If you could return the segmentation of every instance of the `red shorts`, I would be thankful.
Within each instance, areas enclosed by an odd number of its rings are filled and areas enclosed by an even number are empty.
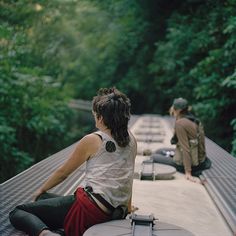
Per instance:
[[[66,236],[82,236],[85,231],[91,226],[96,224],[105,222],[110,220],[111,218],[110,216],[105,213],[99,208],[97,206],[93,201],[88,198],[87,194],[84,190],[83,188],[78,188],[76,191],[76,199],[66,216],[64,223],[64,227]]]

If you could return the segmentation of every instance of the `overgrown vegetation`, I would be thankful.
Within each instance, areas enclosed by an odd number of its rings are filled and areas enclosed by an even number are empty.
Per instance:
[[[120,0],[112,1],[98,0],[62,1],[58,0],[28,1],[0,0],[0,8],[0,102],[0,180],[3,181],[49,155],[73,142],[90,129],[86,123],[76,124],[74,113],[67,105],[70,98],[91,99],[99,87],[115,86],[128,94],[132,101],[134,113],[158,113],[166,115],[173,98],[182,96],[188,99],[205,124],[207,136],[236,156],[236,99],[234,95],[236,87],[236,50],[236,27],[235,0],[190,0],[186,1],[176,0],[152,0],[148,1],[138,0]]]

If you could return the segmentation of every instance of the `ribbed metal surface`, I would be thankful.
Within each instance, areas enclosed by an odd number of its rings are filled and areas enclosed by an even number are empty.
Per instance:
[[[206,139],[206,148],[207,156],[211,159],[212,165],[210,169],[203,171],[201,178],[209,194],[224,217],[226,221],[230,227],[234,235],[236,235],[236,174],[236,158],[231,155],[214,142],[207,138]],[[171,128],[174,124],[174,119],[166,117],[166,120],[168,120]]]
[[[13,229],[8,219],[9,213],[16,205],[31,201],[32,194],[48,177],[52,172],[66,160],[74,148],[75,144],[55,154],[35,165],[11,179],[0,185],[0,236],[22,236],[25,235]],[[207,154],[212,161],[212,165],[211,169],[204,171],[202,177],[205,183],[206,188],[220,210],[233,231],[236,232],[236,175],[235,177],[236,169],[236,158],[234,158],[228,153],[216,144],[210,140],[206,139]],[[84,170],[84,166],[79,169],[64,182],[53,189],[52,192],[63,195],[73,193],[78,185],[83,181]],[[143,127],[147,130],[151,130],[156,128],[160,128],[158,120],[153,118],[146,121],[153,123],[151,125]],[[132,116],[130,123],[131,127],[139,117],[137,116]]]
[[[8,216],[9,212],[16,206],[32,200],[32,193],[53,173],[55,169],[61,165],[69,156],[74,149],[76,143],[59,152],[36,164],[30,168],[7,181],[0,185],[0,236],[21,236],[26,235],[20,232],[15,230],[11,225],[9,221]],[[49,191],[56,193],[60,195],[65,195],[72,194],[76,189],[79,184],[83,181],[84,173],[84,165],[77,170],[67,179],[61,184]],[[128,126],[131,126],[135,123],[139,116],[131,116],[131,119]]]
[[[27,202],[32,201],[32,194],[48,177],[51,173],[66,160],[74,148],[75,143],[67,148],[55,154],[33,166],[27,170],[18,175],[11,179],[5,182],[1,186],[1,192],[2,192],[0,205],[1,213],[0,236],[20,235],[25,235],[13,229],[13,227],[10,224],[8,217],[9,212],[17,205]],[[68,179],[64,181],[62,185],[59,185],[51,191],[61,195],[73,193],[77,186],[83,179],[84,167],[81,167],[71,175]]]
[[[202,180],[204,180],[204,184],[210,195],[215,202],[224,217],[234,233],[236,233],[236,175],[235,177],[236,171],[236,158],[235,158],[223,149],[216,144],[210,140],[206,138],[206,145],[207,153],[208,157],[212,160],[212,166],[210,169],[203,171]]]

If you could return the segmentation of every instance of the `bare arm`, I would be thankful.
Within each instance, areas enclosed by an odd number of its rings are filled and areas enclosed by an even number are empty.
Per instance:
[[[97,151],[101,143],[101,142],[100,138],[96,135],[92,134],[89,134],[82,138],[77,145],[75,149],[67,161],[54,172],[48,179],[33,195],[34,200],[40,195],[45,192],[54,187],[63,181],[73,172],[79,167],[93,154]]]

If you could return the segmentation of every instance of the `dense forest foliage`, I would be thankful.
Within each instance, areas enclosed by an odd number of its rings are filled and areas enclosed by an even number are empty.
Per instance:
[[[91,100],[99,87],[115,86],[129,95],[132,102],[132,113],[157,113],[166,115],[174,97],[186,97],[192,105],[195,113],[202,119],[208,137],[236,156],[236,85],[236,0],[230,0],[115,0],[108,1],[102,0],[20,0],[0,0],[0,154],[0,182],[8,179],[33,164],[79,139],[89,128],[82,123],[77,123],[75,112],[68,107],[68,101],[73,98]]]

